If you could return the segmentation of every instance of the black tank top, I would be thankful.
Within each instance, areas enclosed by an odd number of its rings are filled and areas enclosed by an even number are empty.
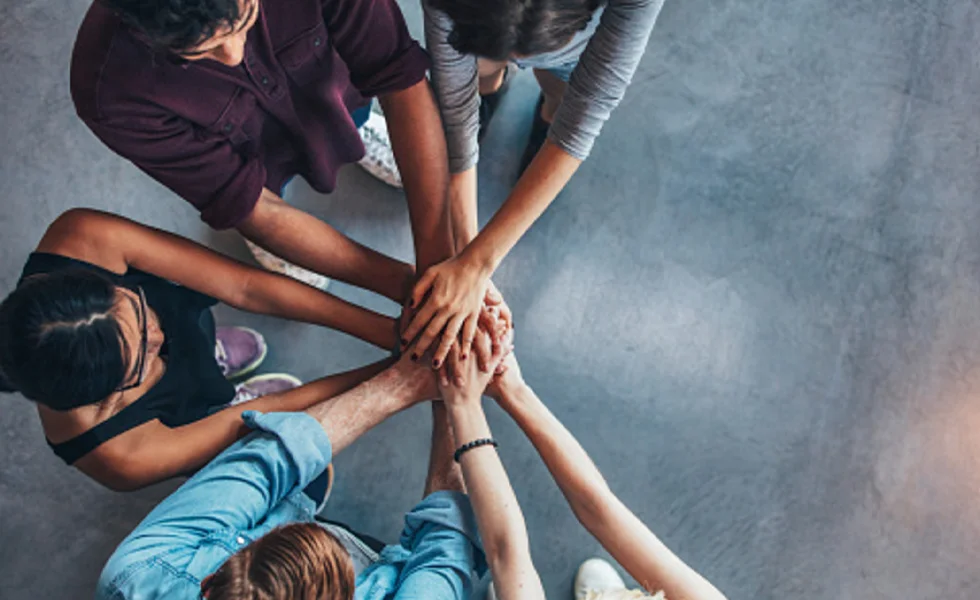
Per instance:
[[[71,464],[103,443],[131,429],[155,419],[169,427],[178,427],[201,419],[225,406],[233,399],[235,392],[233,385],[225,379],[215,359],[215,325],[210,309],[216,303],[214,299],[156,276],[134,269],[121,276],[89,263],[54,254],[32,253],[27,262],[20,281],[32,275],[75,269],[81,269],[101,274],[118,286],[133,290],[138,286],[143,289],[148,304],[159,317],[165,341],[161,353],[166,359],[166,369],[162,377],[147,393],[119,412],[93,428],[63,443],[49,444],[55,453],[67,463]]]

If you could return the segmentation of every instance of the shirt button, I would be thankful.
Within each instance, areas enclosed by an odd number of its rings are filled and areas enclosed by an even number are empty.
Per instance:
[[[313,44],[315,47],[319,47],[321,45],[322,41],[320,37],[319,36],[314,39]]]
[[[236,542],[240,545],[245,545],[246,541],[244,537],[240,536],[238,536],[236,540]]]
[[[223,128],[224,133],[229,133],[233,130],[234,126],[230,123],[226,123]]]

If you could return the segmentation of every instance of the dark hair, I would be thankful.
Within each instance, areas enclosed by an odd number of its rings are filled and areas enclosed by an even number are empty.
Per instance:
[[[451,46],[459,52],[493,60],[507,60],[514,56],[530,56],[557,50],[567,44],[575,34],[585,28],[603,0],[431,0],[432,7],[445,13],[454,23],[448,40]]]
[[[352,563],[346,550],[334,536],[315,523],[295,523],[275,529],[230,557],[214,574],[202,583],[202,592],[208,600],[349,600],[354,597],[355,581]]]
[[[117,291],[112,282],[97,273],[76,269],[28,277],[0,305],[0,370],[9,384],[28,398],[56,410],[67,410],[103,400],[119,387],[125,376],[127,362],[124,358],[125,339],[114,313]]]
[[[240,16],[239,0],[101,0],[105,5],[118,14],[123,21],[141,33],[156,47],[177,51],[189,49],[210,37],[223,27],[234,27]]]

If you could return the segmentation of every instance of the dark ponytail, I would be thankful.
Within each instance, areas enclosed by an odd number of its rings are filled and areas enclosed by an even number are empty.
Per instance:
[[[119,387],[125,376],[126,365],[123,352],[124,338],[114,312],[117,293],[115,285],[102,275],[82,270],[67,270],[27,278],[0,305],[0,380],[29,398],[56,410],[68,410],[103,400]]]

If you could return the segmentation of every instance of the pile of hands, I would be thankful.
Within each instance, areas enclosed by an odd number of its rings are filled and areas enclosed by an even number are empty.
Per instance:
[[[477,297],[480,301],[476,311],[454,314],[442,307],[435,296],[436,290],[429,288],[426,295],[410,297],[400,320],[402,362],[413,364],[416,369],[424,369],[432,372],[426,379],[431,383],[427,390],[429,399],[439,397],[449,404],[479,402],[484,393],[500,401],[504,390],[523,384],[514,354],[514,330],[512,313],[500,293],[489,279],[485,287]],[[420,280],[416,292],[424,282]]]

